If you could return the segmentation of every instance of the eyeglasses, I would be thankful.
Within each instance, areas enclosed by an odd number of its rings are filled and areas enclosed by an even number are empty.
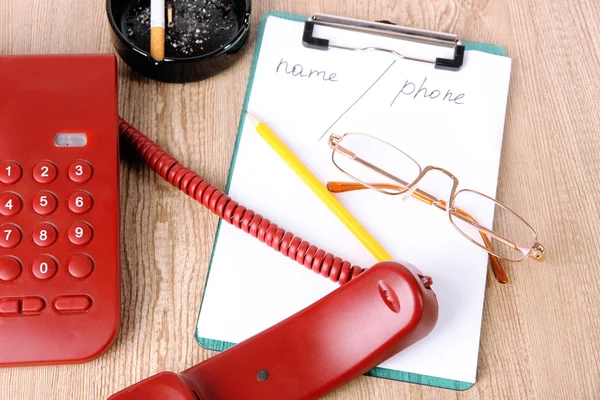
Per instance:
[[[390,143],[369,135],[360,133],[331,134],[328,145],[333,149],[332,160],[336,167],[355,182],[329,182],[327,186],[331,192],[338,193],[369,188],[388,195],[402,195],[415,198],[446,212],[450,223],[468,240],[489,253],[491,267],[496,280],[502,283],[508,282],[508,277],[499,260],[518,262],[530,257],[538,261],[545,260],[545,249],[537,240],[537,234],[524,219],[501,203],[486,195],[470,189],[457,190],[459,182],[457,178],[445,169],[432,166],[421,167],[414,159]],[[429,171],[438,171],[453,179],[453,184],[449,198],[446,202],[416,187]],[[497,222],[494,227],[491,215],[495,217]]]

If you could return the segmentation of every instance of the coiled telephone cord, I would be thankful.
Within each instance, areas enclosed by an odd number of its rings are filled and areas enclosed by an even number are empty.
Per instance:
[[[220,218],[251,235],[275,250],[319,274],[343,285],[363,272],[363,268],[356,266],[313,245],[249,209],[239,204],[198,174],[185,167],[177,160],[164,151],[155,143],[120,117],[119,119],[119,133],[123,143],[128,145],[136,151],[148,166],[169,183],[197,201],[210,210]]]

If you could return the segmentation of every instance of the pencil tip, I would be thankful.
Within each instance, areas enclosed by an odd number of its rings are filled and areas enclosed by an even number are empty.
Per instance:
[[[248,111],[244,109],[244,111],[246,114],[247,119],[256,127],[257,127],[260,122],[260,120],[254,115]]]

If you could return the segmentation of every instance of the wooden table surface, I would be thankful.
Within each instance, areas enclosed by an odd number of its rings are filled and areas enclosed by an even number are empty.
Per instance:
[[[507,266],[512,282],[501,287],[490,276],[486,295],[477,384],[463,393],[374,378],[361,377],[331,395],[327,399],[439,399],[462,398],[600,399],[600,165],[600,3],[596,0],[363,0],[331,1],[305,0],[255,0],[252,17],[252,35],[241,59],[224,73],[201,83],[174,85],[155,83],[134,74],[120,61],[120,114],[185,163],[219,186],[225,186],[260,15],[274,9],[306,14],[320,12],[369,19],[387,19],[406,25],[458,33],[461,38],[502,44],[514,61],[497,198],[513,206],[535,226],[549,253],[545,264],[530,262]],[[193,335],[218,219],[175,190],[134,159],[122,161],[122,329],[116,344],[100,359],[81,365],[0,369],[0,399],[103,399],[124,387],[163,370],[180,371],[214,355],[196,345]],[[0,0],[0,54],[112,52],[103,0]]]

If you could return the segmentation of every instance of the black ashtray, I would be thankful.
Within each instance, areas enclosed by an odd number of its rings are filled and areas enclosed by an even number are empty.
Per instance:
[[[249,33],[250,21],[251,0],[166,0],[166,5],[171,4],[172,12],[172,24],[165,23],[165,61],[157,62],[149,56],[150,42],[150,0],[107,0],[107,12],[113,34],[112,40],[118,54],[131,68],[143,75],[152,79],[165,82],[191,82],[208,78],[224,70],[234,62],[238,53],[246,42]]]

